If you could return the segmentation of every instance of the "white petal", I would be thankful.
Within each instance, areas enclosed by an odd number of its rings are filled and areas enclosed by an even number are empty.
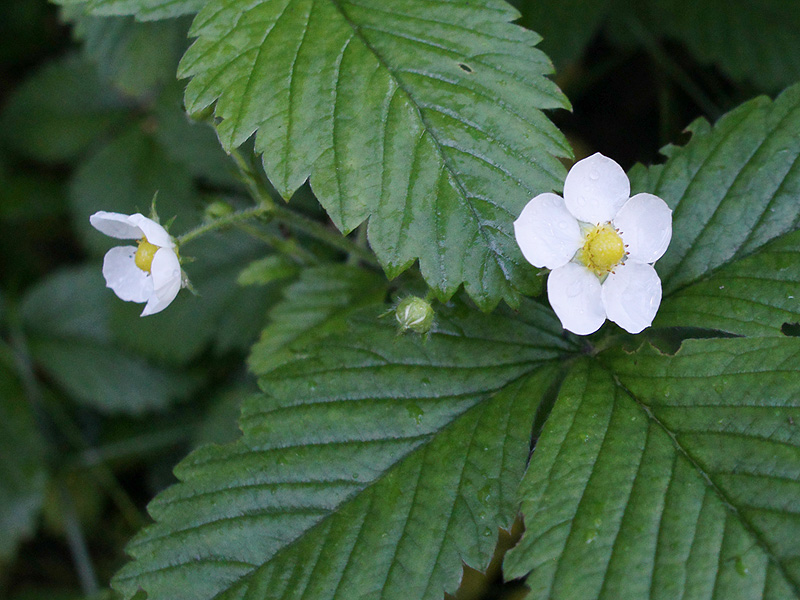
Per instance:
[[[602,286],[602,299],[608,318],[630,333],[637,334],[651,325],[661,302],[662,294],[661,282],[655,270],[651,265],[629,260],[625,263],[615,268],[614,272],[610,274]]]
[[[100,211],[90,216],[90,221],[91,225],[103,233],[109,236],[120,239],[138,239],[142,237],[143,233],[136,223],[132,221],[130,216],[118,213]]]
[[[672,211],[662,199],[652,194],[641,193],[632,197],[619,211],[614,219],[614,226],[619,230],[627,251],[630,260],[643,263],[652,263],[659,259],[666,251],[671,239],[672,231]]]
[[[552,271],[549,276],[547,284],[548,296],[550,303],[560,320],[564,328],[579,335],[586,335],[597,331],[606,319],[606,315],[601,298],[601,285],[598,279],[594,274],[584,267],[575,263],[568,263],[563,266]]]
[[[123,246],[110,249],[105,255],[102,272],[108,286],[122,300],[140,303],[145,302],[150,298],[153,292],[153,281],[148,273],[138,268],[135,264],[135,254],[138,248],[131,246]]]
[[[175,245],[170,235],[161,225],[137,212],[129,217],[131,222],[136,224],[146,237],[149,243],[159,247],[169,248],[173,248]]]
[[[182,281],[180,263],[174,251],[166,248],[161,248],[155,253],[151,267],[152,278],[154,287],[153,292],[140,316],[147,316],[159,312],[168,306],[175,298],[181,288]]]
[[[535,266],[554,269],[568,263],[583,243],[579,224],[566,208],[563,198],[551,193],[544,193],[535,197],[527,204],[514,224],[516,240],[526,260]]]
[[[630,193],[630,183],[623,169],[615,161],[597,153],[578,162],[570,169],[564,184],[564,198],[568,209],[574,217],[582,221],[595,224],[605,223],[612,220],[622,205],[628,200]]]

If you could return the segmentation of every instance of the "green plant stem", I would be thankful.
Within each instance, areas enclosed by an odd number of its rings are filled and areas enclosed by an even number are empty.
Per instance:
[[[59,484],[59,497],[67,540],[83,593],[87,597],[95,595],[100,589],[99,585],[76,510],[70,494],[63,484]]]
[[[374,255],[368,250],[360,246],[337,232],[333,231],[317,221],[311,219],[300,214],[276,205],[273,213],[274,219],[295,230],[310,236],[334,248],[356,257],[366,263],[376,267],[380,266]]]
[[[320,262],[319,258],[303,246],[297,243],[294,239],[282,237],[262,231],[247,223],[239,223],[236,227],[249,235],[263,242],[273,248],[280,253],[293,259],[300,264],[305,265],[314,265]]]
[[[207,233],[230,226],[241,226],[248,221],[257,218],[276,221],[316,239],[355,258],[376,267],[380,266],[373,254],[365,247],[316,221],[278,205],[261,179],[254,171],[238,149],[233,149],[231,155],[239,171],[240,177],[256,205],[202,224],[180,236],[176,240],[179,246],[187,243]],[[277,243],[272,243],[278,251],[287,250],[287,246]],[[310,259],[306,254],[305,259]]]
[[[270,214],[275,208],[270,199],[268,203],[264,202],[260,202],[258,206],[253,207],[236,212],[202,224],[180,236],[176,240],[179,246],[185,244],[194,239],[212,231],[223,228],[239,224],[255,218],[263,217]]]
[[[379,263],[370,251],[337,232],[331,230],[320,223],[288,209],[275,203],[265,184],[253,170],[237,148],[230,153],[239,169],[240,175],[257,206],[269,206],[269,216],[275,220],[289,227],[312,237],[330,246],[357,258],[373,266],[380,267]]]

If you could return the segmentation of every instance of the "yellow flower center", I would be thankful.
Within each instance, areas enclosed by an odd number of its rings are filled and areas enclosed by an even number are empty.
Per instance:
[[[135,265],[142,270],[150,273],[153,259],[159,247],[152,244],[147,241],[146,237],[143,236],[139,243],[138,248],[135,254]]]
[[[585,242],[583,246],[578,252],[578,259],[598,276],[602,276],[606,274],[619,264],[626,254],[623,242],[619,234],[610,224],[606,224],[594,226],[585,236]]]

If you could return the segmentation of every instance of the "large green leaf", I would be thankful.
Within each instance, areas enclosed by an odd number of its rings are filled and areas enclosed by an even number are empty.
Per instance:
[[[800,485],[800,436],[793,420],[800,418],[800,340],[789,338],[691,340],[674,356],[660,355],[651,348],[632,355],[615,351],[602,359],[611,372],[589,359],[578,366],[564,383],[521,486],[526,533],[505,564],[507,576],[529,575],[530,597],[546,599],[599,598],[627,599],[660,598],[709,599],[800,598],[800,519],[796,504]]]
[[[344,265],[329,265],[304,270],[298,281],[286,289],[283,300],[273,308],[270,314],[271,324],[263,330],[260,341],[253,346],[249,362],[251,370],[257,375],[265,374],[292,355],[291,348],[295,346],[301,347],[314,339],[344,328],[348,316],[362,307],[383,302],[386,294],[386,284],[382,277],[355,267]]]
[[[0,537],[0,565],[12,558],[19,540],[33,533],[36,523],[36,518],[43,503],[46,481],[46,473],[43,442],[35,425],[32,408],[15,377],[5,367],[0,367],[0,459],[0,529],[3,533]]]
[[[166,19],[189,14],[196,14],[209,0],[53,0],[58,4],[70,7],[79,7],[87,13],[100,16],[115,16],[132,15],[142,21]]]
[[[760,97],[746,103],[723,117],[712,128],[704,121],[697,121],[691,127],[694,136],[684,148],[666,148],[667,162],[649,169],[635,168],[631,173],[633,189],[658,194],[673,208],[673,238],[667,253],[655,266],[662,278],[665,297],[656,325],[708,327],[746,335],[776,334],[784,322],[800,319],[800,304],[793,297],[792,274],[800,268],[794,252],[797,236],[794,232],[800,222],[800,166],[800,86],[793,86],[774,101]]]
[[[766,90],[777,90],[800,79],[800,65],[794,50],[800,43],[800,4],[780,0],[706,0],[699,2],[692,0],[649,0],[632,3],[648,25],[654,30],[685,43],[692,52],[704,62],[717,64],[736,80],[748,80],[756,83]]]
[[[150,95],[159,87],[174,80],[178,62],[187,45],[186,34],[188,27],[186,20],[174,20],[146,23],[138,23],[131,17],[108,18],[76,15],[76,11],[64,10],[74,21],[74,30],[76,37],[83,41],[83,50],[87,58],[96,63],[100,74],[117,89],[134,96]]]
[[[197,388],[201,380],[197,375],[173,372],[160,367],[114,344],[109,327],[111,292],[106,288],[98,266],[67,270],[51,274],[28,291],[21,304],[23,324],[30,341],[31,357],[46,375],[78,401],[107,412],[141,413],[148,410],[161,409],[178,399],[184,398]]]
[[[438,328],[427,341],[416,335],[398,336],[393,322],[378,318],[379,310],[362,311],[346,333],[329,336],[260,380],[265,393],[245,402],[241,424],[245,436],[232,446],[201,448],[175,470],[182,482],[157,497],[149,507],[157,523],[141,532],[127,549],[137,559],[118,574],[113,585],[129,597],[141,586],[152,599],[275,597],[330,598],[333,594],[359,598],[381,591],[381,598],[438,598],[457,587],[462,561],[483,568],[492,554],[498,525],[509,526],[516,513],[515,490],[528,455],[531,427],[538,402],[547,391],[557,370],[552,361],[571,349],[548,311],[535,303],[525,303],[520,316],[502,315],[483,316],[461,307],[440,311]]]
[[[565,171],[556,157],[571,153],[565,140],[540,109],[567,107],[567,100],[545,76],[552,69],[547,57],[534,48],[539,36],[507,22],[519,16],[510,6],[496,0],[465,3],[404,0],[395,2],[319,0],[235,1],[213,0],[198,14],[190,33],[198,38],[181,61],[180,75],[191,78],[185,98],[188,111],[200,111],[215,103],[220,141],[227,150],[240,145],[257,131],[256,144],[271,182],[286,199],[307,180],[337,226],[347,233],[369,217],[369,242],[391,278],[419,259],[422,274],[443,300],[448,298],[463,284],[472,298],[485,309],[503,299],[516,304],[519,290],[531,291],[534,270],[523,260],[512,235],[511,223],[532,195],[560,187]]]
[[[14,150],[34,159],[46,161],[66,161],[76,158],[109,129],[123,120],[126,108],[119,96],[103,86],[92,66],[73,56],[47,64],[35,73],[18,88],[5,105],[0,122],[0,135]]]

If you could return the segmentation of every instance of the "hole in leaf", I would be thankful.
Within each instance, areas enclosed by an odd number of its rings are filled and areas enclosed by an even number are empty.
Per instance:
[[[800,323],[787,323],[782,323],[781,331],[784,335],[792,337],[800,337]]]
[[[458,66],[464,71],[468,73],[473,73],[473,69],[468,65],[460,62]]]

